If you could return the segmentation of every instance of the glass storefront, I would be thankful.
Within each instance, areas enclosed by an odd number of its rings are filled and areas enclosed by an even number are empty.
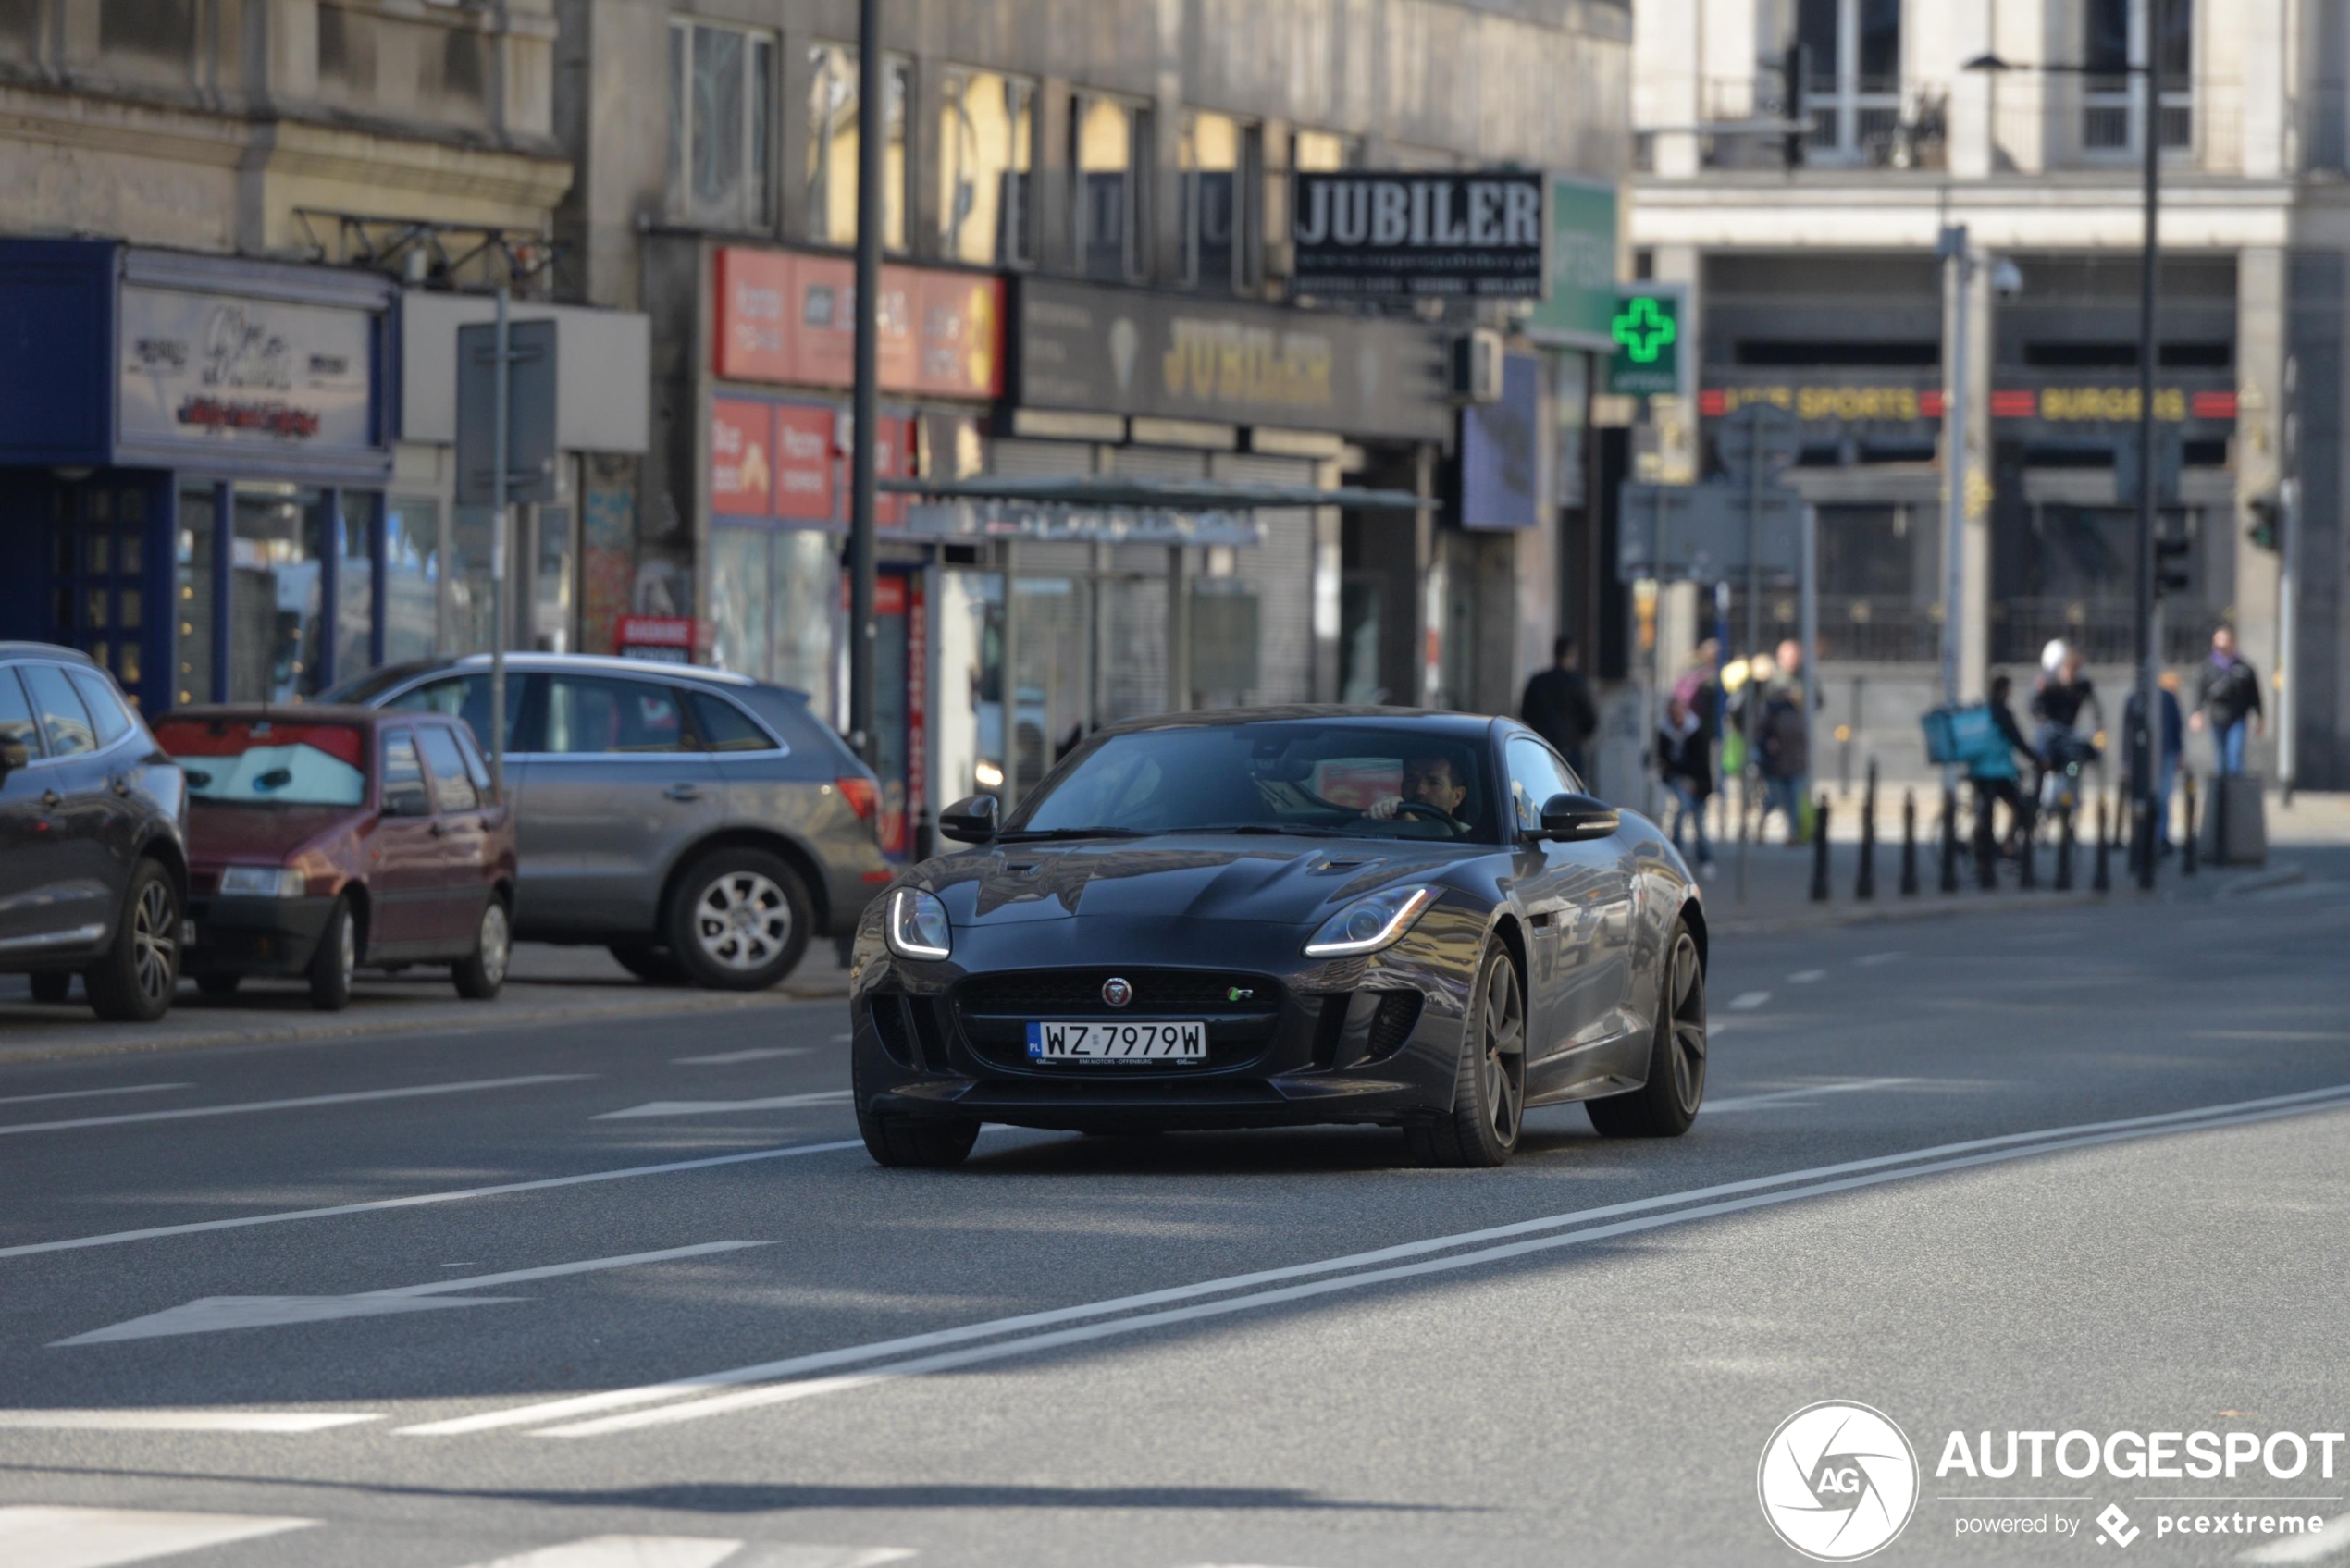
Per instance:
[[[323,562],[332,533],[331,493],[287,485],[239,485],[233,490],[232,577],[229,608],[229,699],[235,701],[295,701],[320,690],[324,647]]]
[[[372,493],[347,491],[340,494],[340,512],[337,522],[340,537],[335,579],[336,600],[333,674],[336,682],[371,668],[374,589],[373,542],[381,521],[382,499]]]
[[[390,503],[386,520],[383,653],[388,663],[430,658],[438,646],[439,600],[443,574],[439,505],[435,499],[394,496]]]
[[[823,530],[730,526],[711,530],[710,605],[715,664],[810,693],[819,711],[830,712],[842,580],[840,536]]]
[[[212,485],[182,485],[178,491],[174,594],[176,614],[172,699],[175,706],[209,700],[214,691],[215,567],[217,557],[218,512],[216,491]]]

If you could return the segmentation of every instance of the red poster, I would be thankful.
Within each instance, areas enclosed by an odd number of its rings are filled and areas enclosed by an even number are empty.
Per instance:
[[[782,518],[801,521],[829,522],[835,519],[835,412],[828,407],[785,405],[777,407],[774,460],[774,514]]]
[[[798,257],[796,264],[792,294],[792,327],[797,341],[788,374],[775,378],[810,385],[847,387],[854,383],[854,265],[847,260],[826,257]]]
[[[791,318],[796,302],[793,258],[785,254],[728,246],[716,253],[716,375],[726,379],[788,382],[795,379],[795,334]]]
[[[768,516],[773,510],[773,404],[740,400],[712,399],[711,419],[711,505],[713,512],[726,515]]]

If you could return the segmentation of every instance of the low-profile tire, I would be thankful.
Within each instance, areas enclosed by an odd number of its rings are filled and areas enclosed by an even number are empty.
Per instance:
[[[242,977],[236,973],[206,973],[195,976],[195,982],[200,993],[208,997],[224,998],[232,996],[238,992]]]
[[[650,984],[673,985],[684,983],[687,978],[683,966],[668,948],[647,944],[612,944],[608,949],[614,960],[632,975]]]
[[[709,853],[692,864],[677,883],[666,920],[669,948],[694,983],[715,990],[757,991],[777,984],[796,968],[808,944],[811,920],[810,903],[798,876],[777,857],[753,848],[726,848]]]
[[[29,976],[31,1000],[37,1004],[53,1005],[65,1003],[68,998],[72,977],[69,971],[36,971]]]
[[[357,958],[357,926],[348,901],[339,895],[331,907],[307,970],[308,990],[314,1008],[336,1012],[349,1006]]]
[[[84,989],[93,1012],[107,1021],[154,1022],[168,1010],[178,982],[181,914],[179,900],[167,870],[155,859],[142,858],[133,868],[113,940],[105,955],[84,972]]]
[[[1515,958],[1504,945],[1493,941],[1480,958],[1470,997],[1453,1110],[1429,1124],[1405,1128],[1407,1148],[1416,1163],[1431,1167],[1489,1168],[1504,1164],[1515,1151],[1521,1134],[1525,1094],[1526,994]]]
[[[505,980],[511,957],[511,920],[503,901],[494,896],[488,901],[480,918],[474,950],[452,967],[452,982],[460,996],[469,1000],[491,1000],[498,994]]]
[[[1667,951],[1647,1080],[1640,1090],[1588,1102],[1586,1109],[1596,1130],[1607,1137],[1675,1137],[1685,1133],[1693,1122],[1704,1093],[1707,1052],[1704,977],[1693,937],[1685,922],[1676,922]]]

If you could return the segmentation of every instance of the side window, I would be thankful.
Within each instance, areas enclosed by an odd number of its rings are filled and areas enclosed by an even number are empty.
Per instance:
[[[487,761],[471,735],[464,732],[454,732],[454,738],[463,757],[467,774],[473,784],[478,799],[485,804],[495,803],[496,797],[492,777]]]
[[[95,727],[97,745],[101,747],[110,747],[133,728],[133,722],[112,685],[104,675],[94,671],[77,669],[69,672],[72,684],[83,700]]]
[[[773,750],[778,743],[731,701],[712,694],[696,691],[689,695],[701,750],[716,752]]]
[[[84,754],[96,749],[96,736],[87,711],[62,667],[34,662],[20,667],[51,758],[60,758]]]
[[[464,721],[486,744],[490,733],[490,685],[487,673],[475,673],[432,680],[384,704],[394,710],[433,712]],[[526,677],[519,673],[509,673],[506,684],[507,747],[509,751],[519,749]]]
[[[1530,833],[1540,829],[1541,809],[1554,795],[1575,792],[1577,787],[1565,764],[1546,746],[1523,735],[1511,740],[1506,750],[1513,808],[1518,830]]]
[[[31,758],[38,759],[43,750],[38,725],[30,702],[15,671],[7,666],[0,666],[0,739],[20,742],[26,746]]]
[[[455,735],[450,729],[429,724],[418,728],[417,735],[433,778],[435,793],[443,811],[463,811],[477,808],[482,802],[457,747]]]
[[[675,753],[684,749],[684,723],[679,692],[666,685],[623,678],[558,674],[548,677],[544,726],[546,752],[575,755]]]
[[[431,816],[433,809],[413,734],[404,728],[386,732],[383,747],[382,813],[387,816],[417,817]]]

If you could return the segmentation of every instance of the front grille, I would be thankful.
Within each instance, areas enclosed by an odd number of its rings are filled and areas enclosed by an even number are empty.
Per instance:
[[[1277,1009],[1283,993],[1279,982],[1262,975],[1212,971],[1104,968],[1070,970],[1020,971],[974,976],[965,981],[957,993],[957,1005],[964,1015],[1010,1016],[1030,1019],[1094,1016],[1155,1016],[1175,1013],[1202,1016],[1264,1013]],[[1125,979],[1133,988],[1132,1001],[1124,1008],[1113,1008],[1103,999],[1103,985],[1113,977]]]
[[[1374,1013],[1367,1043],[1367,1056],[1372,1059],[1383,1057],[1400,1049],[1409,1038],[1421,1014],[1424,998],[1419,992],[1390,992],[1382,995]]]
[[[910,1068],[916,1065],[906,1012],[906,999],[897,994],[883,994],[872,996],[871,1003],[872,1017],[877,1035],[889,1057],[898,1066]]]

